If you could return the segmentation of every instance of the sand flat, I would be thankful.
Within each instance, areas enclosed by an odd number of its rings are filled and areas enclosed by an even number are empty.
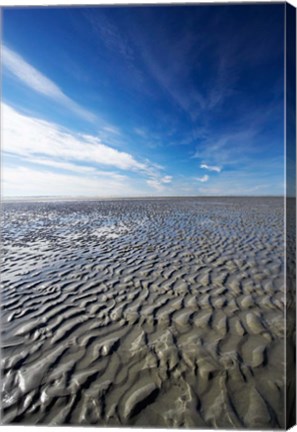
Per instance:
[[[68,425],[127,425],[159,427],[284,428],[284,275],[283,200],[279,198],[168,198],[152,199],[57,202],[11,202],[3,205],[2,324],[2,419],[4,423]]]

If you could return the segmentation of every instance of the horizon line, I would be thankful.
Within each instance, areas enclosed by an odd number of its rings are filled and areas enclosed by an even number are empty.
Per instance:
[[[84,201],[99,200],[97,201],[118,200],[130,200],[153,199],[177,199],[190,198],[194,199],[213,198],[275,198],[297,198],[294,196],[278,195],[274,195],[269,195],[177,195],[159,196],[155,195],[137,196],[110,196],[106,197],[100,196],[85,196],[81,195],[77,196],[69,195],[59,196],[52,195],[20,196],[12,196],[2,197],[0,202],[23,201],[38,201],[43,200],[54,201],[76,201],[74,200]]]

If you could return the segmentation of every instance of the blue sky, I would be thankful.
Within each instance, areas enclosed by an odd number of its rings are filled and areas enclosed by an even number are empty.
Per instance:
[[[61,195],[82,196],[283,195],[284,73],[283,67],[284,25],[284,4],[249,4],[245,5],[161,6],[123,7],[25,8],[3,9],[2,72],[2,186],[4,196]]]

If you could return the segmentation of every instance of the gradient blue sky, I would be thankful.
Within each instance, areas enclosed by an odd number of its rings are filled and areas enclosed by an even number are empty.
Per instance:
[[[2,75],[2,184],[4,196],[60,195],[85,196],[220,195],[282,195],[284,190],[283,108],[284,72],[284,4],[223,5],[133,7],[3,8]]]

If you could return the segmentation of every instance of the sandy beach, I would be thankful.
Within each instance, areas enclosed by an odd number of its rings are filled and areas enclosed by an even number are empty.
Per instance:
[[[284,237],[283,228],[284,210],[282,198],[182,198],[57,202],[16,202],[3,204],[2,265],[2,421],[6,424],[93,425],[204,428],[242,428],[275,429],[284,427],[284,400],[285,394],[284,371]]]

